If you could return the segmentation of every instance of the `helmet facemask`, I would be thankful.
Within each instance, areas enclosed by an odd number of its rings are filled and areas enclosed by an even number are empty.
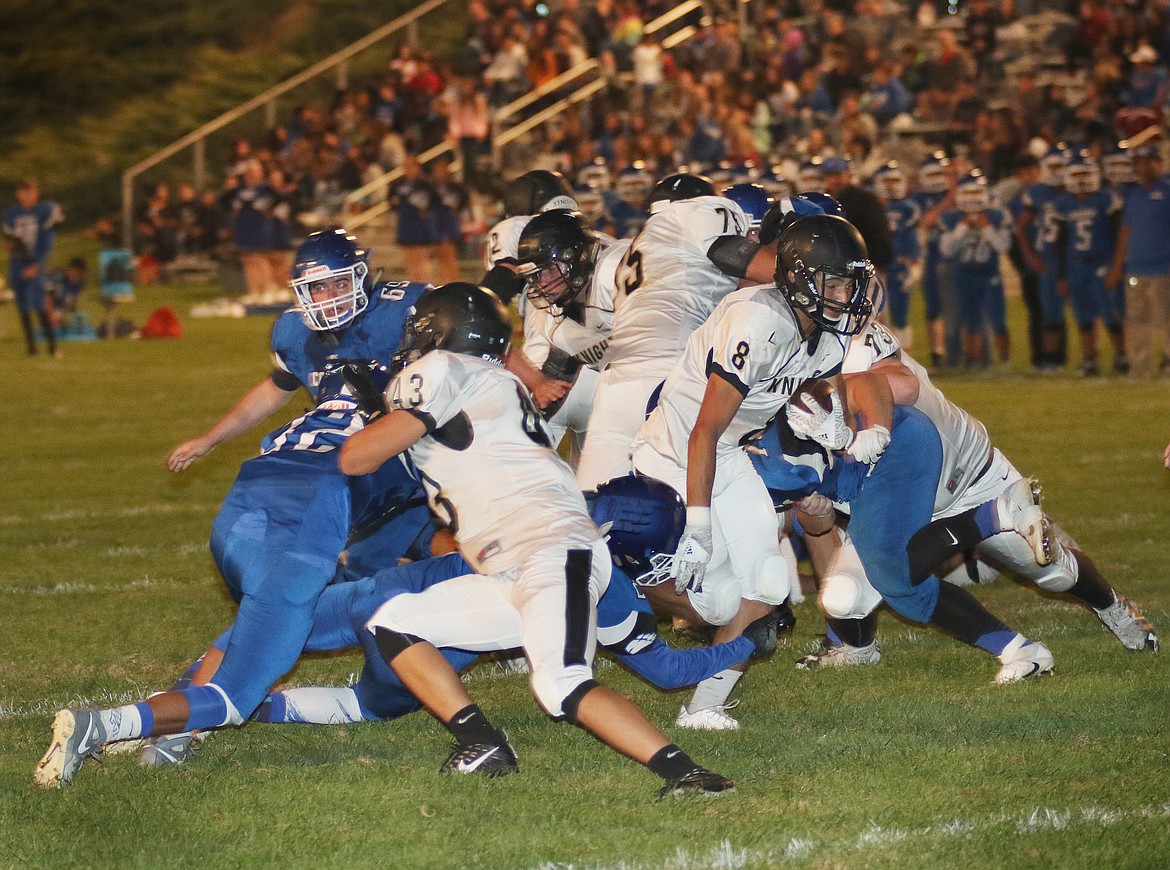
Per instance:
[[[593,271],[585,266],[589,255],[573,247],[550,250],[547,258],[541,263],[521,263],[516,270],[527,282],[527,298],[538,308],[544,309],[554,306],[563,307],[575,301],[582,293]]]
[[[363,261],[337,270],[323,264],[309,267],[303,270],[290,282],[299,303],[296,309],[310,329],[317,331],[331,331],[341,329],[349,325],[368,306],[368,296],[363,286],[369,269]]]
[[[870,260],[850,261],[842,272],[825,268],[809,268],[798,259],[793,267],[791,276],[777,275],[777,282],[788,302],[807,316],[822,329],[844,336],[856,335],[864,327],[874,309],[869,289],[874,282],[875,270]]]

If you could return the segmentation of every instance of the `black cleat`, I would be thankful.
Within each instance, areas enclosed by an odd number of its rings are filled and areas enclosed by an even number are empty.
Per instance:
[[[454,773],[466,775],[480,775],[492,778],[519,772],[518,761],[516,754],[501,731],[501,741],[497,743],[478,743],[467,745],[455,744],[451,755],[439,770],[442,775],[449,775]]]
[[[734,783],[730,779],[701,767],[697,767],[680,777],[670,781],[659,790],[657,800],[662,800],[667,797],[682,796],[692,794],[707,796],[712,796],[734,790]]]

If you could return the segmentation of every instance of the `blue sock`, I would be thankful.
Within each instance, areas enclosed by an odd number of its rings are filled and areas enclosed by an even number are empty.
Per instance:
[[[997,656],[1001,654],[1009,642],[1016,636],[1017,632],[1010,630],[1000,630],[981,635],[976,641],[975,645]]]
[[[974,520],[981,535],[986,539],[1002,531],[999,527],[998,515],[995,506],[995,499],[980,504],[974,511]]]
[[[227,706],[221,693],[217,689],[210,686],[200,686],[187,688],[182,693],[187,699],[190,710],[189,718],[183,730],[187,731],[219,727],[224,724],[228,716]]]
[[[258,708],[249,718],[254,721],[269,723],[281,723],[285,721],[287,707],[283,693],[279,692],[267,696]]]

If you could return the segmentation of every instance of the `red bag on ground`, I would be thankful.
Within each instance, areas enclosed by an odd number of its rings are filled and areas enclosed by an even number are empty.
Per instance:
[[[183,334],[181,324],[175,312],[169,307],[164,306],[153,311],[145,323],[141,332],[141,338],[181,338]]]

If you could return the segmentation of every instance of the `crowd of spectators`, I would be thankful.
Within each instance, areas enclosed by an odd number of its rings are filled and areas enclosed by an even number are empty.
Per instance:
[[[531,167],[558,168],[572,177],[600,156],[614,172],[641,160],[651,174],[675,171],[679,166],[753,162],[761,168],[779,164],[791,180],[805,159],[848,154],[855,174],[864,179],[893,156],[909,161],[938,146],[982,169],[993,183],[1012,177],[1018,156],[1063,139],[1103,150],[1126,132],[1160,121],[1166,94],[1167,12],[1163,5],[1115,1],[971,0],[949,8],[945,2],[908,8],[892,0],[792,0],[750,3],[742,20],[737,6],[710,4],[694,37],[667,51],[644,25],[676,4],[666,0],[471,0],[466,38],[448,62],[438,64],[431,52],[403,43],[376,78],[339,91],[330,106],[303,104],[261,141],[238,140],[219,191],[155,189],[138,215],[136,246],[163,261],[230,241],[246,168],[254,162],[265,179],[273,220],[286,223],[292,235],[341,219],[347,193],[446,139],[462,160],[462,182],[474,193],[465,202],[490,202],[502,179]],[[504,149],[489,166],[491,120],[494,110],[588,58],[597,58],[608,87]],[[492,215],[474,221],[464,210],[463,225],[468,234]]]

